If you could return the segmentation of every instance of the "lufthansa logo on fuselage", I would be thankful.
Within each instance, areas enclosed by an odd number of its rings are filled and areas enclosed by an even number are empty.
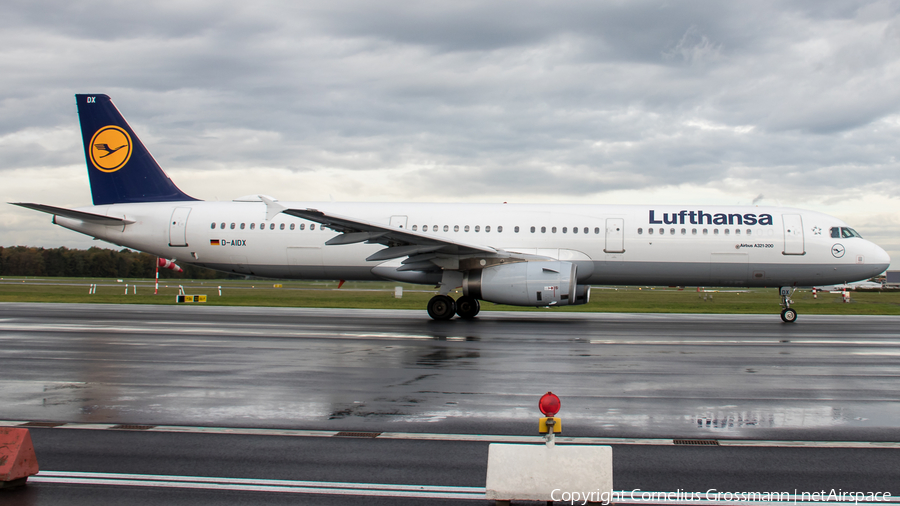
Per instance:
[[[700,225],[760,225],[764,226],[773,225],[773,218],[771,214],[739,213],[706,213],[701,210],[695,211],[682,210],[678,212],[666,213],[662,213],[662,217],[657,217],[656,210],[649,210],[649,222],[651,225],[656,224],[678,224],[683,225],[687,224]]]
[[[846,250],[845,249],[843,245],[839,243],[837,243],[832,246],[831,250],[832,254],[835,258],[840,258],[844,256]]]
[[[123,129],[117,126],[110,125],[101,128],[94,134],[90,142],[89,151],[91,161],[98,170],[109,173],[115,172],[123,167],[128,161],[132,152],[132,141],[130,135]]]

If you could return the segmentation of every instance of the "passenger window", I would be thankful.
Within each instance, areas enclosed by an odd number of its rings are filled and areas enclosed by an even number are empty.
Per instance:
[[[595,227],[594,229],[594,233],[597,234],[601,233],[600,232],[600,228],[599,227]]]
[[[265,228],[265,223],[261,223],[259,228],[261,229],[259,230],[264,230]]]
[[[477,226],[477,224],[474,228],[474,232],[479,232],[480,230],[480,226]]]
[[[583,229],[583,233],[588,235],[589,231],[588,227],[584,227]]]
[[[485,232],[490,232],[491,228],[490,226],[486,226],[485,228]]]
[[[514,229],[514,233],[519,233],[519,226],[515,226]]]
[[[638,234],[641,235],[643,234],[643,230],[642,228],[638,228],[637,231]]]
[[[670,231],[670,235],[675,235],[676,231],[674,228],[671,228]]]
[[[664,231],[665,232],[663,228],[660,228],[659,230],[659,234],[662,235],[664,235]]]
[[[241,223],[240,225],[240,229],[243,230],[245,229],[245,223]]]
[[[424,232],[428,232],[428,225],[423,225],[422,227],[422,231]]]
[[[703,235],[708,235],[708,229],[706,229],[704,228],[702,232],[703,232]]]
[[[531,226],[530,229],[531,233],[535,233],[536,229],[534,226]]]
[[[578,227],[573,227],[572,231],[573,231],[574,234],[577,234],[578,232]]]
[[[413,231],[417,231],[417,225],[413,225],[412,228]]]
[[[736,235],[740,235],[741,233],[740,229],[735,229],[735,233]]]
[[[449,226],[448,225],[444,225],[443,227],[443,231],[446,232],[450,231],[449,230]]]
[[[438,230],[438,225],[433,225],[432,227],[432,231],[435,232],[439,231]]]
[[[498,225],[497,230],[498,233],[502,233],[503,229],[503,227]]]
[[[220,224],[220,229],[225,229],[226,225],[224,222]]]
[[[213,222],[211,225],[211,229],[215,229],[216,227],[216,223]]]
[[[231,223],[230,225],[230,229],[234,230],[236,228],[236,224],[235,223]]]
[[[250,230],[254,230],[255,228],[255,223],[251,223],[250,226]]]
[[[562,229],[562,233],[565,233],[563,234],[567,233],[567,227],[563,227]]]
[[[295,230],[295,225],[296,224],[292,223],[290,225],[290,230]]]
[[[713,235],[718,235],[719,233],[719,229],[714,229],[713,233],[715,234]]]
[[[547,227],[543,226],[541,228],[541,233],[546,233],[546,228]]]
[[[280,230],[284,230],[285,228],[285,224],[283,223],[282,222],[279,226]]]
[[[305,230],[305,223],[301,223],[299,228],[300,228],[301,231]]]
[[[648,234],[652,235],[654,233],[654,229],[652,228],[648,228]]]
[[[454,232],[459,232],[459,228],[461,228],[457,225],[454,225]]]
[[[730,235],[730,229],[725,229],[724,231],[725,235]]]
[[[557,228],[556,227],[552,227],[551,229],[551,233],[555,233],[557,232]]]
[[[312,224],[310,224],[310,230],[315,230],[316,226],[314,223]]]
[[[747,229],[746,231],[746,235],[750,235],[752,234],[752,230],[751,229]]]
[[[697,235],[697,231],[698,232],[696,228],[695,228],[693,229],[692,230],[692,235]]]
[[[686,229],[684,228],[681,229],[681,234],[684,235],[686,235]]]
[[[470,227],[471,226],[467,225],[465,226],[464,227],[464,232],[469,232],[470,228]]]

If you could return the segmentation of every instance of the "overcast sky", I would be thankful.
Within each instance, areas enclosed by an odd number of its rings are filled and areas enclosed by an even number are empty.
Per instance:
[[[839,217],[886,249],[900,266],[900,2],[807,1],[784,2],[550,1],[354,2],[307,0],[303,2],[137,2],[6,0],[0,10],[0,191],[4,202],[23,201],[63,206],[89,205],[91,200],[74,100],[75,93],[108,93],[168,174],[188,195],[207,200],[227,200],[261,192],[283,200],[404,201],[785,205],[821,211]],[[0,206],[0,246],[110,246],[54,226],[46,215],[6,205]]]

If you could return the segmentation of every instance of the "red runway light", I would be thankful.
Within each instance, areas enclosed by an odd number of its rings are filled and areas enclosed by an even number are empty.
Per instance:
[[[539,402],[539,410],[547,417],[554,417],[559,411],[561,407],[561,402],[558,396],[557,396],[551,392],[548,392],[542,396]]]

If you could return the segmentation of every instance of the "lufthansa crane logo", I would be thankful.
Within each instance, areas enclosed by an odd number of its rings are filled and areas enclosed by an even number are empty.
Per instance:
[[[832,254],[835,258],[839,258],[843,257],[845,253],[845,249],[843,245],[838,243],[832,246],[831,250]]]
[[[110,125],[100,128],[92,137],[89,148],[91,162],[100,171],[111,173],[121,169],[128,161],[132,152],[132,140],[128,133],[118,126]]]

